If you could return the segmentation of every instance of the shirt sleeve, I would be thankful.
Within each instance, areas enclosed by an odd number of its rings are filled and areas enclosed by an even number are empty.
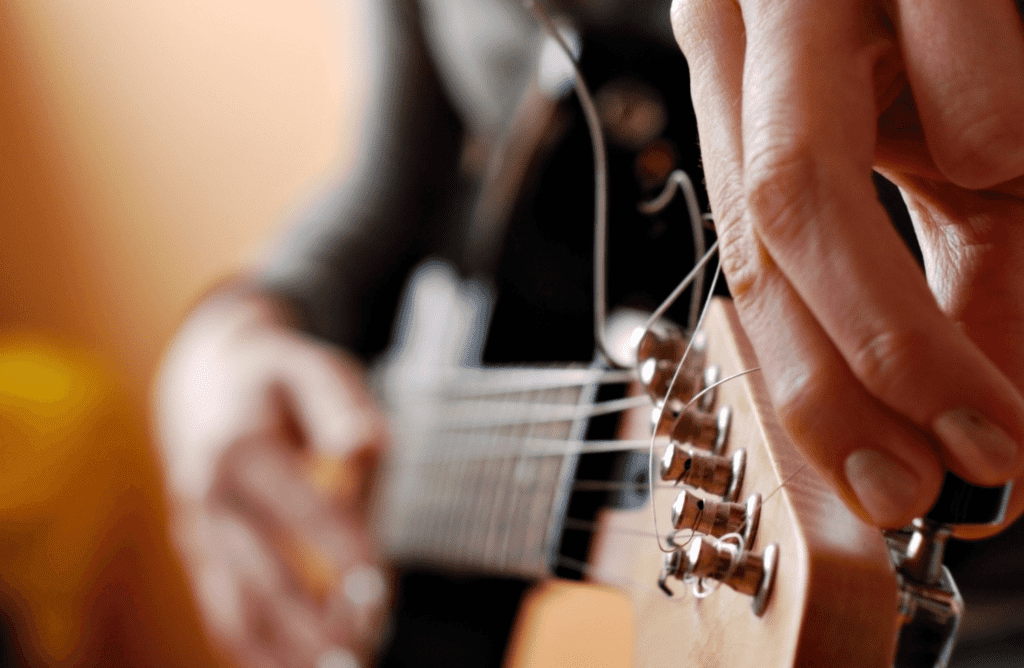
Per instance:
[[[377,353],[386,345],[401,288],[410,270],[427,255],[453,256],[462,199],[458,160],[463,129],[443,91],[425,49],[415,4],[410,0],[369,1],[377,15],[376,72],[369,119],[354,172],[343,182],[332,185],[300,214],[263,260],[259,275],[268,290],[286,300],[300,316],[310,334],[345,347],[367,359]]]

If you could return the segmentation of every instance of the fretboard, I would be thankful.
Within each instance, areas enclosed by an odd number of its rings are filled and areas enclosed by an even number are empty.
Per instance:
[[[396,409],[396,443],[392,459],[387,466],[379,520],[382,541],[394,561],[527,577],[540,576],[551,573],[562,531],[568,500],[588,418],[592,413],[597,383],[616,379],[604,370],[578,369],[522,369],[460,370],[439,388],[402,399]]]

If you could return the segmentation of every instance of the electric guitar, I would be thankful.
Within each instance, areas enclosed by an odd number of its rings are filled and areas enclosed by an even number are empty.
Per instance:
[[[667,339],[641,343],[642,366],[618,371],[603,367],[476,369],[464,351],[478,349],[477,333],[486,330],[477,287],[458,283],[442,265],[431,265],[420,271],[399,332],[406,332],[381,379],[396,418],[397,441],[379,498],[379,538],[394,561],[465,571],[543,578],[559,575],[614,587],[625,593],[635,614],[634,665],[658,667],[715,666],[729,667],[892,666],[904,623],[918,614],[915,595],[892,563],[900,545],[852,514],[778,427],[753,351],[728,301],[713,302],[698,343],[675,384],[677,401],[654,410],[681,352],[680,342]],[[690,402],[690,397],[715,378],[728,379]],[[609,416],[618,417],[618,432],[608,431]],[[947,637],[932,654],[948,653]],[[658,427],[652,436],[652,410]]]

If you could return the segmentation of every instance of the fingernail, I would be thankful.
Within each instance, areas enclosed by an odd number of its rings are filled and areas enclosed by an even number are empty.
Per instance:
[[[358,609],[366,609],[381,606],[386,589],[386,581],[380,570],[372,566],[362,564],[352,569],[345,574],[342,583],[343,594],[350,605]]]
[[[963,407],[943,413],[933,424],[934,431],[951,454],[959,459],[971,469],[976,471],[979,465],[984,466],[988,469],[987,473],[998,475],[1008,470],[1018,458],[1019,444],[1000,428],[974,409]]]
[[[904,520],[907,514],[907,508],[916,502],[919,488],[919,481],[916,474],[904,464],[884,453],[875,450],[861,449],[850,454],[845,461],[844,469],[847,480],[863,508],[877,525],[885,527],[892,527]]]
[[[345,573],[332,591],[329,603],[330,615],[351,625],[357,637],[369,646],[376,645],[380,639],[379,635],[383,630],[380,620],[388,592],[388,582],[379,568],[366,564],[361,564],[352,568]]]
[[[360,668],[361,664],[352,652],[340,647],[333,647],[319,656],[317,660],[317,668]]]

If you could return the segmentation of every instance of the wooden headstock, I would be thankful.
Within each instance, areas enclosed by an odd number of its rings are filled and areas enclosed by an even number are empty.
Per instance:
[[[746,449],[746,467],[739,500],[759,491],[763,499],[758,530],[749,547],[754,554],[763,554],[767,545],[778,544],[778,563],[774,584],[760,617],[753,612],[750,597],[723,585],[706,598],[695,598],[689,585],[674,580],[672,598],[656,586],[664,555],[654,538],[651,503],[655,506],[662,537],[670,530],[670,510],[681,489],[658,483],[647,505],[637,510],[608,510],[603,513],[591,557],[591,579],[623,587],[636,614],[635,665],[656,667],[721,666],[732,668],[858,666],[879,668],[891,666],[899,627],[897,579],[881,532],[852,514],[778,426],[761,373],[753,372],[720,385],[716,405],[732,407],[732,423],[724,454]],[[722,378],[759,366],[753,350],[744,334],[731,303],[717,300],[711,307],[704,327],[708,341],[708,363],[720,366]],[[626,416],[624,439],[650,438],[650,410],[637,409]]]

